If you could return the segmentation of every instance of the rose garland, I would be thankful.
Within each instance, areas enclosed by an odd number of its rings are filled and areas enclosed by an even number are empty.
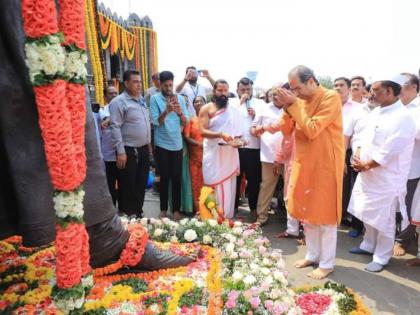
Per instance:
[[[79,289],[81,278],[89,272],[89,255],[88,238],[83,221],[83,191],[80,186],[86,176],[86,162],[84,138],[86,113],[85,108],[85,86],[87,72],[85,66],[87,60],[86,53],[84,18],[84,0],[61,0],[59,4],[60,8],[60,15],[58,19],[54,0],[22,0],[22,13],[27,40],[25,46],[30,78],[33,85],[39,116],[39,122],[43,138],[48,167],[52,183],[55,189],[54,200],[57,219],[56,232],[56,248],[57,254],[56,265],[57,285],[60,298],[56,301],[57,305],[67,305],[63,300],[71,300],[75,291],[80,299]]]

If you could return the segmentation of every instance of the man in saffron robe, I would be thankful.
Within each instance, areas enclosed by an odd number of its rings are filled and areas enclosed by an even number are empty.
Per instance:
[[[307,248],[306,258],[295,262],[295,268],[303,268],[317,263],[319,267],[307,275],[313,279],[323,279],[334,270],[337,235],[337,224],[341,221],[342,199],[342,179],[344,167],[344,147],[342,125],[342,106],[340,97],[335,91],[327,90],[320,86],[312,70],[304,66],[297,66],[290,71],[289,76],[290,91],[283,89],[278,90],[283,103],[287,104],[284,108],[285,112],[280,123],[281,130],[286,137],[294,132],[296,149],[291,171],[287,207],[290,215],[304,223]]]
[[[203,106],[199,113],[200,125],[202,135],[205,139],[203,145],[203,160],[202,164],[204,184],[215,189],[217,203],[224,209],[225,218],[232,218],[234,213],[236,186],[236,178],[239,173],[239,157],[237,148],[244,142],[240,140],[242,133],[242,126],[238,110],[228,103],[229,87],[228,83],[222,79],[215,82],[213,93],[213,102]]]

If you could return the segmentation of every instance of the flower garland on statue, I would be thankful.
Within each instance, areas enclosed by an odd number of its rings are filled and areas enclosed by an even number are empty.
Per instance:
[[[80,280],[90,272],[88,236],[83,221],[83,200],[84,192],[80,186],[86,176],[86,162],[84,138],[85,133],[84,126],[86,117],[85,104],[85,85],[87,72],[85,66],[87,59],[85,49],[84,0],[59,0],[60,14],[58,19],[54,0],[22,0],[22,13],[25,33],[27,37],[25,48],[30,79],[33,86],[48,167],[52,183],[56,191],[53,199],[57,218],[56,231],[56,274],[57,286],[52,289],[56,304],[65,312],[81,307],[84,297],[84,290]]]

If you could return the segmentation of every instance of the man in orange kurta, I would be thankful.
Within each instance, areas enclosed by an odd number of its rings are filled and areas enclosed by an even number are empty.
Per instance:
[[[288,210],[291,216],[303,222],[305,226],[307,253],[305,259],[296,262],[295,267],[300,268],[315,264],[320,264],[317,269],[307,275],[316,279],[322,279],[333,271],[335,260],[337,233],[337,226],[341,220],[342,194],[342,186],[344,163],[344,145],[343,140],[341,102],[339,95],[335,91],[326,89],[320,86],[312,70],[304,66],[296,66],[289,74],[290,91],[281,90],[282,99],[287,105],[285,112],[280,123],[280,128],[285,136],[290,135],[294,130],[296,150],[290,177],[289,188]]]

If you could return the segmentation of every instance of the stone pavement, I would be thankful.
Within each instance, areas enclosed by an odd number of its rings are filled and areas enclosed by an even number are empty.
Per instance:
[[[338,238],[336,267],[334,272],[326,279],[342,283],[356,291],[362,298],[364,302],[374,314],[420,315],[420,267],[409,267],[405,265],[405,261],[414,257],[411,253],[399,258],[394,258],[383,272],[375,274],[364,271],[365,266],[370,260],[370,256],[351,255],[347,250],[359,245],[361,238],[354,239],[347,236],[347,228],[340,228]],[[308,284],[319,284],[323,282],[310,279],[306,275],[312,267],[297,269],[293,267],[293,262],[304,257],[305,253],[305,246],[298,246],[297,241],[292,239],[278,239],[273,236],[284,230],[287,224],[276,214],[272,214],[269,223],[263,227],[264,234],[270,239],[273,247],[282,249],[289,274],[289,282],[293,287]],[[148,191],[146,198],[144,209],[146,217],[157,217],[159,213],[159,196]],[[239,215],[248,217],[250,211],[245,207],[241,207]],[[414,246],[409,252],[414,254],[416,249]]]

